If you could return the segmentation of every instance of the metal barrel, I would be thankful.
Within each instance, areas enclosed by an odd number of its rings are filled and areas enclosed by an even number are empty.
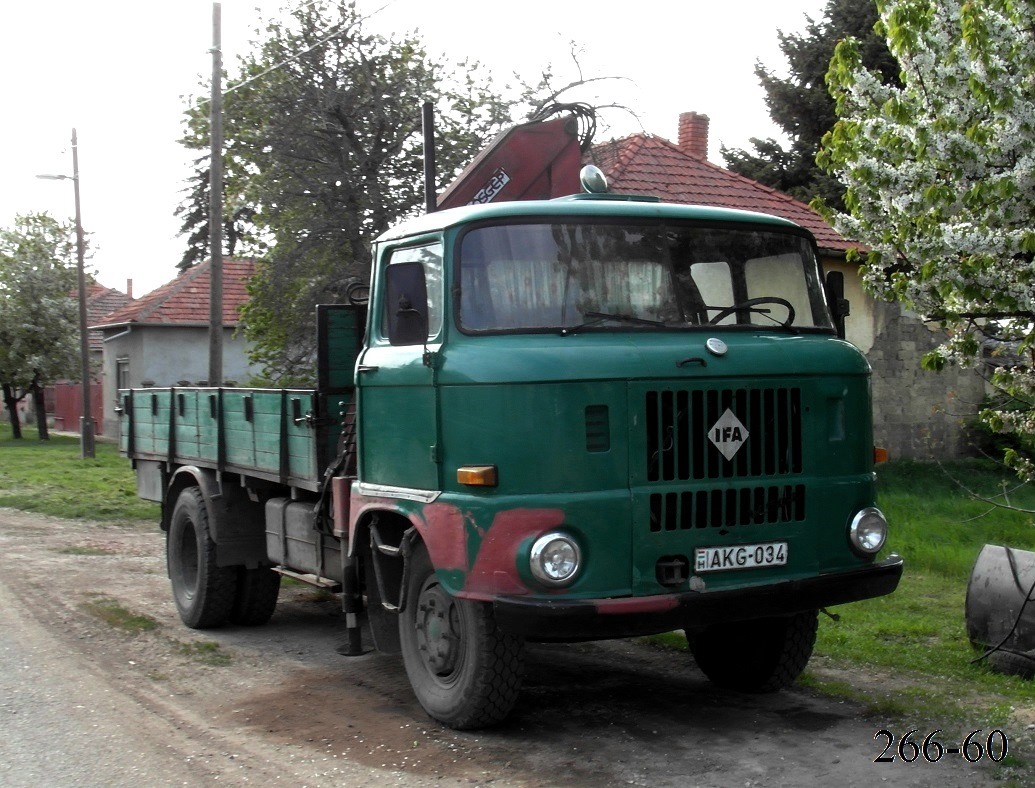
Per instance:
[[[1029,651],[1035,648],[1035,582],[1035,552],[986,543],[976,559],[967,588],[965,614],[968,637],[974,645],[982,648],[1002,645],[1015,651]]]

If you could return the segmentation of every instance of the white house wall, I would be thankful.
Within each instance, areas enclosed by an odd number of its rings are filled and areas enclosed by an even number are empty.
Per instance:
[[[108,330],[104,344],[103,383],[105,434],[117,435],[118,422],[115,409],[117,403],[117,362],[121,359],[128,360],[129,386],[135,388],[144,386],[165,387],[188,384],[195,385],[207,380],[209,339],[207,327],[160,326],[132,326],[128,332],[124,328]],[[223,347],[223,379],[243,385],[259,371],[248,363],[247,355],[250,344],[236,334],[235,329],[224,329]]]

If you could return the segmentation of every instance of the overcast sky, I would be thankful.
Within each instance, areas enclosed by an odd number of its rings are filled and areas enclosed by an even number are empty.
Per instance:
[[[124,291],[130,278],[136,297],[174,278],[183,247],[174,213],[190,170],[190,156],[177,142],[182,132],[183,96],[205,92],[211,68],[212,4],[211,0],[150,0],[143,2],[104,0],[11,0],[0,11],[0,69],[4,111],[0,131],[0,226],[11,226],[16,214],[45,211],[62,220],[75,215],[71,182],[38,180],[36,174],[71,174],[71,129],[77,128],[83,225],[92,236],[92,269],[101,283]],[[776,136],[754,73],[756,59],[779,72],[785,67],[776,32],[803,32],[807,16],[820,20],[827,0],[648,0],[638,3],[578,3],[561,0],[523,0],[510,4],[479,0],[357,0],[375,32],[418,31],[432,53],[479,59],[505,82],[516,71],[534,79],[548,62],[556,62],[558,74],[568,74],[568,40],[583,46],[581,62],[586,74],[628,77],[629,83],[613,85],[614,97],[636,110],[640,122],[620,115],[610,116],[611,126],[598,140],[644,131],[675,140],[679,112],[698,111],[711,117],[710,160],[722,164],[718,146],[746,147],[750,137]],[[304,1],[224,0],[221,4],[223,64],[234,75],[237,54],[246,49],[259,18]]]

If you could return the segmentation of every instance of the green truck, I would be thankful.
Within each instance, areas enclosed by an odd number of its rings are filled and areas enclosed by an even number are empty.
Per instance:
[[[888,525],[877,506],[868,363],[835,329],[844,304],[825,287],[812,235],[790,221],[759,214],[589,193],[559,199],[477,205],[434,212],[402,223],[376,240],[368,297],[318,309],[315,390],[204,388],[135,389],[121,392],[121,449],[134,463],[141,497],[161,502],[173,598],[187,627],[264,624],[274,612],[282,574],[341,592],[349,653],[361,653],[367,626],[377,650],[400,653],[415,695],[431,717],[460,730],[502,721],[519,695],[525,641],[575,642],[683,630],[699,667],[714,683],[745,691],[777,690],[794,681],[810,658],[821,608],[891,593],[901,577],[902,559],[882,556]]]

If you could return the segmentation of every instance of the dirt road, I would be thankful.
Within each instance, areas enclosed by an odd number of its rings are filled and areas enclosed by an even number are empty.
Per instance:
[[[937,762],[875,764],[883,745],[873,740],[876,730],[889,726],[898,737],[908,730],[903,723],[864,717],[860,707],[799,688],[768,696],[743,696],[714,689],[684,656],[627,641],[575,646],[530,646],[525,688],[512,718],[502,727],[478,733],[456,733],[429,720],[412,697],[398,657],[373,654],[348,659],[334,652],[344,635],[337,599],[305,587],[285,588],[275,618],[266,626],[193,632],[180,625],[169,595],[160,533],[148,526],[124,527],[56,520],[0,509],[0,784],[7,786],[227,785],[368,786],[776,786],[888,784],[945,787],[996,784],[994,763],[946,756]],[[103,606],[151,617],[157,627],[130,632],[95,615]],[[962,731],[946,730],[945,742]]]

